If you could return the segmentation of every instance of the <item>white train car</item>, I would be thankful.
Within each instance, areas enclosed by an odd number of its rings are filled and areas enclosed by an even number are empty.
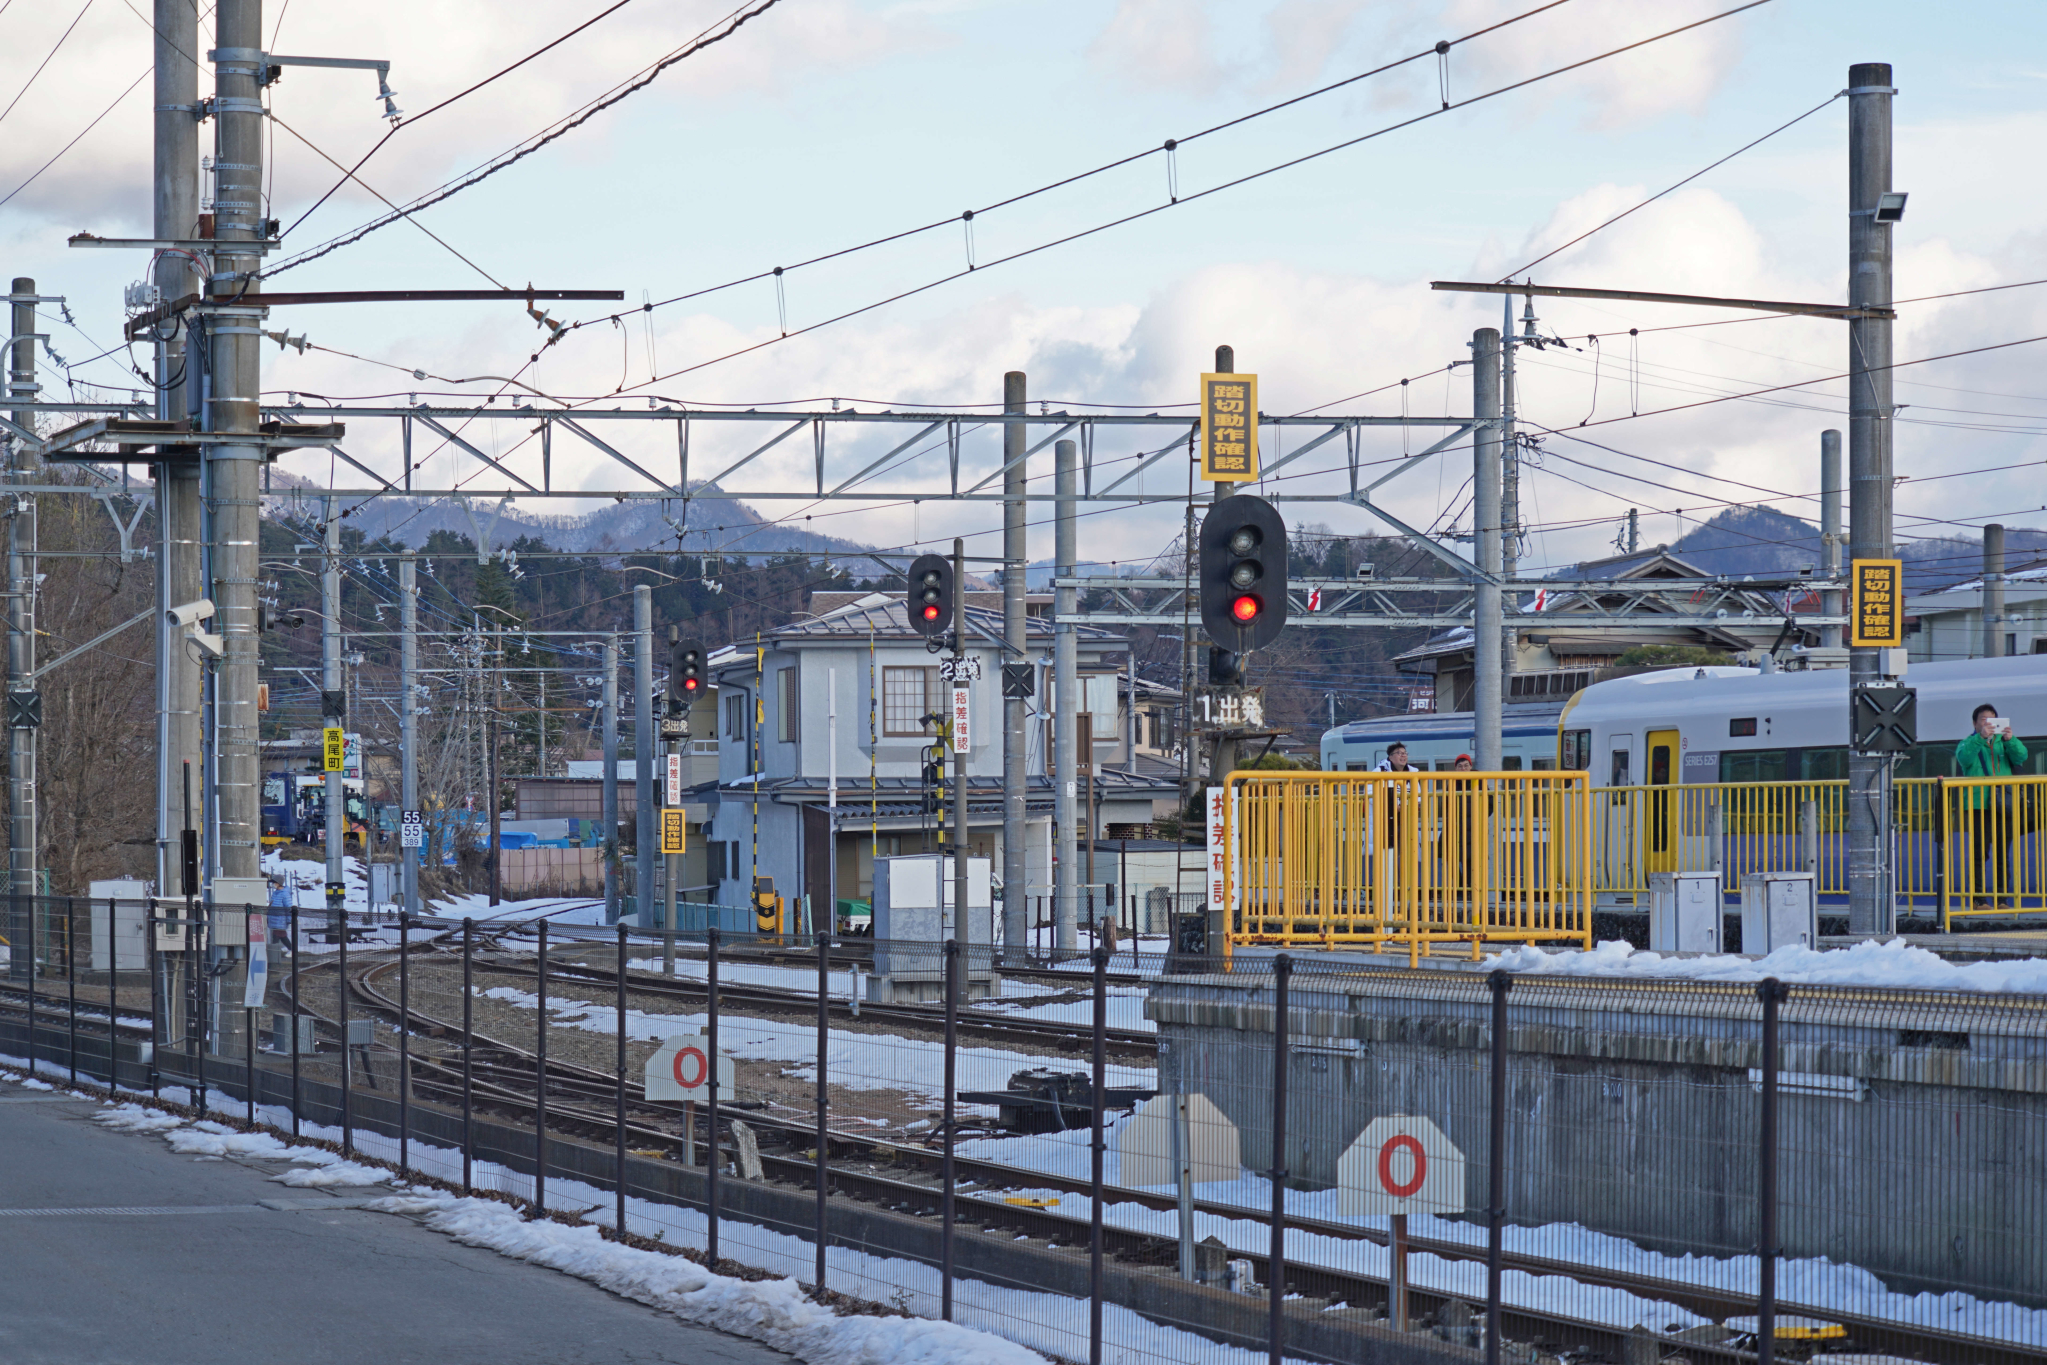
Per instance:
[[[1394,742],[1406,744],[1411,765],[1424,770],[1449,770],[1458,755],[1472,753],[1476,743],[1471,712],[1401,714],[1353,722],[1326,731],[1321,738],[1320,760],[1323,771],[1368,771],[1376,768]],[[1503,766],[1508,770],[1552,769],[1557,765],[1557,725],[1564,703],[1562,697],[1541,701],[1503,706],[1502,732]]]
[[[1597,786],[1838,779],[1846,776],[1849,674],[1845,669],[1766,673],[1747,667],[1660,670],[1593,684],[1566,701],[1559,717],[1558,756],[1562,767],[1590,770]],[[1919,747],[1900,761],[1897,776],[1951,776],[1953,748],[1970,732],[1970,712],[1981,703],[1994,704],[2029,750],[2029,771],[2047,773],[2047,655],[1914,664],[1904,682],[1916,689]]]

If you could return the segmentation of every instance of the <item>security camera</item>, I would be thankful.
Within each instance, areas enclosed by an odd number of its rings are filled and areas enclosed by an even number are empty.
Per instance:
[[[176,627],[193,626],[215,615],[215,607],[211,599],[198,599],[198,600],[169,608],[166,613],[168,623]]]

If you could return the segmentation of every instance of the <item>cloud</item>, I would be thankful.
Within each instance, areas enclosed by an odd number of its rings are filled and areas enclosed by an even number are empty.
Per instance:
[[[687,0],[659,6],[628,6],[512,74],[393,138],[362,173],[363,180],[396,201],[406,200],[631,80],[723,18],[732,8],[721,0]],[[936,44],[938,34],[922,16],[871,11],[852,0],[791,0],[751,21],[731,38],[677,65],[618,108],[569,135],[578,157],[601,157],[626,119],[654,110],[700,110],[749,96],[778,96],[822,72],[841,73]],[[574,22],[556,6],[505,5],[491,0],[410,0],[404,4],[302,6],[285,12],[271,45],[281,53],[388,58],[399,107],[414,117],[560,36]],[[95,5],[12,115],[0,140],[0,194],[6,193],[70,140],[152,61],[152,30],[127,6]],[[18,216],[105,231],[147,230],[151,167],[151,81],[145,80],[99,126],[7,207]],[[268,94],[274,114],[335,161],[352,166],[385,132],[373,72],[289,67]],[[285,132],[272,138],[274,203],[307,204],[340,177],[333,166]],[[13,50],[40,54],[51,49],[76,10],[38,4],[8,19]],[[339,192],[321,222],[337,229],[383,206],[352,184]],[[214,37],[201,27],[201,94],[213,84],[202,56]],[[202,152],[211,152],[211,122],[201,125]]]
[[[1117,9],[1089,47],[1089,57],[1101,67],[1119,74],[1133,87],[1208,92],[1224,80],[1224,69],[1211,49],[1212,25],[1206,10],[1194,0],[1118,0]]]

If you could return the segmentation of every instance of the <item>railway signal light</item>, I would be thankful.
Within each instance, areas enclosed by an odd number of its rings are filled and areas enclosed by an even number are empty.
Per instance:
[[[1245,680],[1244,661],[1241,655],[1219,647],[1210,646],[1208,660],[1208,683],[1213,686],[1242,686]]]
[[[704,683],[704,665],[705,653],[701,644],[695,641],[682,641],[671,638],[671,655],[668,679],[668,700],[671,715],[684,715],[693,701],[702,691]]]
[[[1271,644],[1286,622],[1287,542],[1284,521],[1269,501],[1245,495],[1235,495],[1216,502],[1203,520],[1199,545],[1199,601],[1203,623],[1211,639],[1224,651],[1237,655]]]
[[[952,563],[945,557],[936,553],[919,556],[909,568],[906,607],[911,630],[928,639],[943,638],[952,626],[955,585]]]

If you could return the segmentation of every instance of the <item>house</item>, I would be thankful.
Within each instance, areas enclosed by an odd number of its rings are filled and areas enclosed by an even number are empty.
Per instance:
[[[875,857],[939,850],[940,820],[925,809],[924,769],[950,698],[935,655],[909,626],[905,606],[897,594],[817,594],[814,613],[748,642],[715,651],[705,666],[718,700],[715,738],[718,745],[717,779],[690,794],[710,811],[705,851],[711,899],[734,906],[747,903],[755,878],[766,877],[787,902],[822,903],[835,868],[838,899],[870,899]],[[1171,776],[1117,768],[1129,641],[1102,628],[1077,629],[1081,705],[1092,727],[1096,821],[1103,827],[1149,823],[1157,801],[1178,796]],[[998,880],[1002,866],[1001,611],[996,594],[970,594],[964,625],[968,656],[980,662],[980,680],[970,685],[967,842],[973,855],[991,858]],[[1052,622],[1042,613],[1026,617],[1026,660],[1034,670],[1035,695],[1025,704],[1027,895],[1048,892],[1052,879],[1054,793],[1051,766]]]
[[[1908,658],[1913,662],[1972,659],[1986,656],[1983,616],[1983,581],[1979,579],[1906,599],[1905,609]],[[2035,565],[2005,574],[2002,653],[2006,655],[2047,653],[2047,565]]]
[[[1565,697],[1609,674],[1621,654],[1642,645],[1668,645],[1715,648],[1732,652],[1767,651],[1778,645],[1784,607],[1771,592],[1740,590],[1737,584],[1724,624],[1707,627],[1656,624],[1655,615],[1696,615],[1692,588],[1646,595],[1635,604],[1639,620],[1625,629],[1574,627],[1573,618],[1609,614],[1628,604],[1626,595],[1562,590],[1521,598],[1506,623],[1516,629],[1514,665],[1504,701],[1532,702]],[[1456,627],[1395,658],[1396,667],[1409,674],[1434,675],[1426,695],[1437,711],[1468,711],[1472,708],[1475,665],[1474,633],[1470,627]],[[1567,571],[1568,580],[1710,579],[1717,576],[1659,546],[1649,550],[1582,563]],[[1797,644],[1817,644],[1794,632]]]

